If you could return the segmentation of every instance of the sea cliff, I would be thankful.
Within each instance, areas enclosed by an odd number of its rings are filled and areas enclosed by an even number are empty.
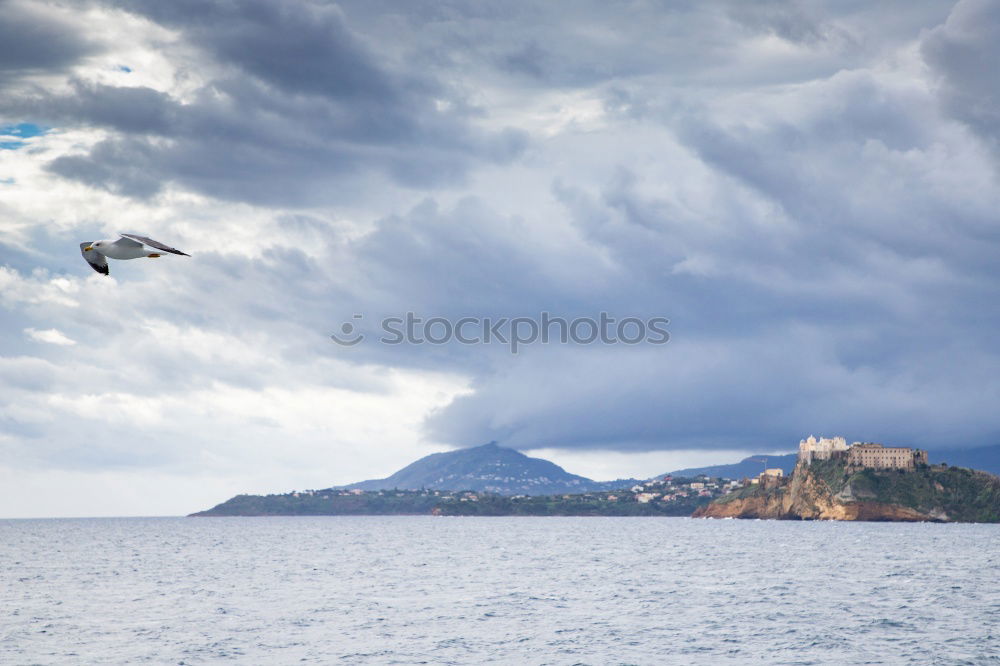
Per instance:
[[[921,521],[950,522],[1000,522],[1000,478],[984,472],[945,466],[921,466],[914,470],[851,470],[840,459],[798,463],[790,478],[774,483],[750,486],[724,496],[697,510],[693,517],[805,520]]]

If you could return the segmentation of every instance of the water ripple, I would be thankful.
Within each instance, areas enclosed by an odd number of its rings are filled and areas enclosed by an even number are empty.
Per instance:
[[[46,520],[0,521],[0,664],[240,663],[457,664],[629,664],[706,662],[724,664],[1000,664],[1000,590],[996,574],[1000,526],[602,518],[281,517],[277,518]]]

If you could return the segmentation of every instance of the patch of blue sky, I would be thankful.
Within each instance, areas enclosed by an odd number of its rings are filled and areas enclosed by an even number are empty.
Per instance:
[[[22,123],[0,126],[0,135],[4,135],[17,136],[23,138],[28,138],[43,135],[49,131],[49,128],[32,123],[22,122]]]
[[[16,183],[15,179],[11,177],[7,178],[0,178],[0,185],[12,185]]]
[[[119,71],[127,73],[130,73],[134,70],[130,67],[125,65],[119,65],[118,68]]]
[[[46,134],[50,128],[27,122],[5,125],[0,126],[0,150],[15,150],[23,147],[27,144],[22,140]]]

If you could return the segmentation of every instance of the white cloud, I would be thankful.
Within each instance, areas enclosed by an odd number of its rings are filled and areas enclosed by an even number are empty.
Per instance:
[[[23,331],[28,337],[36,341],[41,342],[58,345],[67,346],[75,345],[77,343],[55,328],[43,330],[38,330],[31,328],[27,328]]]

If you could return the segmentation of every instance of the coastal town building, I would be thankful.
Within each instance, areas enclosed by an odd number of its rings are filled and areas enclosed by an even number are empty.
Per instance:
[[[782,485],[784,481],[783,478],[784,476],[782,468],[767,468],[758,477],[757,482],[764,488],[776,487]]]

